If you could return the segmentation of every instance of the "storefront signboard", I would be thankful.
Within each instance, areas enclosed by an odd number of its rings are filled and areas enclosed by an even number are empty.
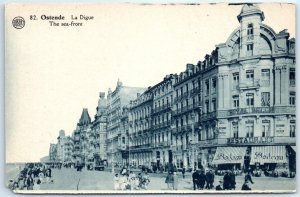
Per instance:
[[[228,138],[227,141],[228,144],[266,144],[273,143],[274,141],[274,137],[243,137],[239,138]]]
[[[246,147],[218,147],[216,152],[214,156],[212,164],[220,164],[237,163],[243,163],[244,161],[244,157],[246,153]]]

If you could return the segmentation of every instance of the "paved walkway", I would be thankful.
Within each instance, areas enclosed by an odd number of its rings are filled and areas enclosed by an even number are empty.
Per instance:
[[[53,171],[53,176],[54,182],[41,185],[41,189],[54,190],[113,190],[113,173],[106,171],[91,171],[83,170],[82,172],[78,172],[74,169],[63,169],[59,170],[55,169]],[[250,184],[251,190],[278,190],[295,190],[296,186],[296,178],[283,178],[281,177],[277,178],[265,177],[253,177],[254,184]],[[155,174],[149,173],[151,182],[150,182],[148,190],[154,190],[167,191],[167,186],[164,181],[165,181],[165,174]],[[178,175],[179,179],[179,190],[193,191],[191,174],[188,174],[184,180],[181,175]],[[237,184],[236,185],[237,190],[241,189],[243,182],[244,176],[237,176],[236,179]],[[216,186],[218,183],[218,181],[223,178],[220,176],[216,176],[214,185]]]

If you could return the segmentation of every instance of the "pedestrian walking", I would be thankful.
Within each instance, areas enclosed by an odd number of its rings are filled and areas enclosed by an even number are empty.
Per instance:
[[[30,177],[32,176],[28,174],[26,179],[25,182],[25,183],[27,190],[33,190],[33,188],[34,182],[32,177]]]
[[[173,184],[173,190],[178,190],[179,180],[176,172],[173,172],[173,181],[174,179]]]
[[[184,167],[182,170],[182,175],[184,180],[185,178],[185,173],[186,171]]]
[[[211,189],[215,186],[213,184],[214,182],[214,174],[212,170],[209,170],[206,174],[206,180],[207,184],[206,185],[206,189]]]
[[[192,175],[193,187],[193,188],[195,191],[197,187],[198,190],[198,179],[199,175],[197,170],[195,170]]]
[[[169,172],[165,180],[165,182],[167,185],[168,189],[172,189],[174,181],[174,177],[171,172]]]
[[[198,177],[198,182],[200,190],[203,190],[206,182],[206,175],[204,174],[204,170],[201,170],[201,171]]]
[[[120,188],[120,178],[118,174],[115,174],[114,179],[114,188],[115,190],[119,190]]]
[[[231,179],[230,175],[228,171],[226,171],[223,178],[223,189],[226,190],[230,190],[231,186]]]
[[[236,186],[236,176],[233,170],[231,171],[229,171],[230,179],[230,188],[231,190],[235,190]]]
[[[252,178],[250,173],[249,170],[245,176],[245,180],[243,181],[246,181],[244,182],[249,181],[253,184],[255,183],[252,181]]]

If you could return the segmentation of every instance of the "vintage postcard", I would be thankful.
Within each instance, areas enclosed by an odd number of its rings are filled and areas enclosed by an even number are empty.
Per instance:
[[[290,193],[296,191],[296,96],[295,41],[295,5],[282,3],[238,4],[125,4],[6,4],[5,9],[5,109],[6,149],[6,172],[5,183],[9,189],[17,193],[134,193],[176,193]]]

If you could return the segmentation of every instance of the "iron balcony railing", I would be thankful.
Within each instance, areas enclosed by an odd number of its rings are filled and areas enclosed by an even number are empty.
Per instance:
[[[250,114],[267,114],[271,113],[280,114],[295,114],[296,110],[296,108],[292,106],[277,106],[271,107],[265,106],[267,107],[255,107],[241,108],[226,110],[219,110],[215,112],[211,112],[207,114],[204,114],[200,117],[203,119],[208,119],[208,118],[217,116],[219,118],[231,116],[241,115]]]

